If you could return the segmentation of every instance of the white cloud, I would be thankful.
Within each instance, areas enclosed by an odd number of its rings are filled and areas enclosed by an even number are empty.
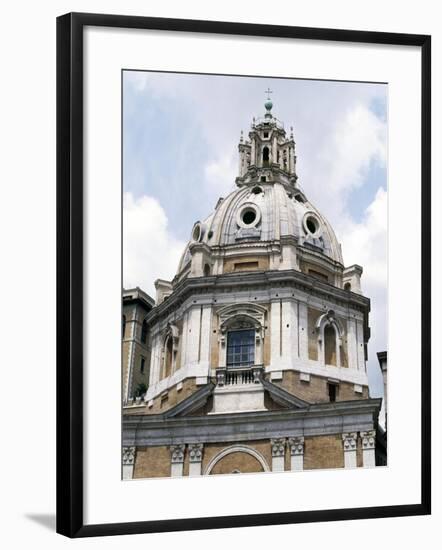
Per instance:
[[[377,160],[385,164],[386,150],[386,138],[385,125],[366,105],[358,104],[348,111],[343,119],[338,121],[329,147],[325,148],[324,155],[330,168],[328,183],[332,188],[338,190],[351,188],[360,186],[364,180],[364,176],[369,167],[370,161]]]
[[[366,286],[373,287],[385,287],[387,278],[387,193],[384,188],[379,188],[372,203],[367,207],[363,221],[359,223],[346,220],[338,229],[342,242],[345,265],[359,264],[364,267],[363,279]]]
[[[376,353],[387,350],[387,223],[388,194],[383,188],[379,188],[373,201],[366,210],[365,217],[361,223],[347,222],[340,229],[344,258],[347,266],[356,263],[363,266],[364,270],[361,281],[364,294],[371,299],[371,309],[369,321],[372,331],[368,347],[369,353],[368,370],[371,392],[374,396],[382,395],[383,383]]]
[[[204,172],[207,184],[217,190],[218,193],[226,193],[232,190],[236,176],[238,175],[238,163],[237,156],[227,153],[211,161],[205,166]]]
[[[169,233],[167,217],[159,202],[153,197],[145,196],[135,199],[131,193],[125,192],[123,198],[123,283],[125,288],[139,286],[155,299],[154,281],[159,278],[171,280],[177,271],[179,261],[186,243],[175,238]]]
[[[358,103],[347,110],[342,117],[336,120],[334,127],[326,139],[319,144],[316,153],[311,158],[307,159],[306,173],[306,185],[327,208],[327,215],[334,224],[346,214],[347,198],[350,191],[364,185],[371,163],[376,161],[381,165],[385,165],[386,158],[387,132],[386,122],[383,121],[372,112],[368,104]],[[330,196],[334,197],[333,201],[328,200]]]

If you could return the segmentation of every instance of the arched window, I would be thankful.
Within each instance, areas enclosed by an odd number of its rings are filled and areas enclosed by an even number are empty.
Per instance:
[[[324,365],[333,365],[342,368],[341,353],[343,329],[333,310],[327,310],[329,311],[319,316],[316,322],[315,327],[317,331],[318,339],[318,360]]]
[[[209,264],[205,264],[204,267],[204,275],[205,277],[210,276],[210,266]]]
[[[237,367],[250,371],[252,367],[263,365],[263,346],[265,319],[268,312],[266,308],[257,304],[243,303],[237,303],[222,307],[218,312],[219,320],[219,350],[218,367],[230,368]]]
[[[263,164],[264,166],[268,166],[269,162],[269,149],[268,147],[264,147],[263,150]]]
[[[330,324],[324,327],[324,359],[326,365],[336,365],[336,335],[335,328]]]
[[[163,338],[161,364],[160,379],[166,378],[172,375],[177,368],[176,362],[178,350],[179,336],[178,327],[172,323],[168,325],[168,326]]]
[[[141,331],[141,341],[142,343],[146,343],[147,339],[147,324],[146,320],[143,320]]]
[[[123,340],[125,336],[126,324],[126,317],[124,314],[122,317],[122,336]]]
[[[348,282],[344,284],[344,290],[349,291],[351,291],[351,284]]]

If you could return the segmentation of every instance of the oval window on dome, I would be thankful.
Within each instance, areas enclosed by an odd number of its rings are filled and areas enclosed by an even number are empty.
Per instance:
[[[191,238],[193,242],[201,241],[203,236],[203,228],[201,223],[200,222],[196,222],[193,227],[191,235]]]
[[[319,237],[321,230],[321,226],[320,222],[318,218],[314,213],[308,212],[304,217],[303,221],[303,225],[304,229],[307,234],[315,237]]]

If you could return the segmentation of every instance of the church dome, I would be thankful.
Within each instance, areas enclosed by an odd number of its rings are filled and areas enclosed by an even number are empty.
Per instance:
[[[304,194],[299,188],[289,189],[281,183],[262,183],[241,187],[230,194],[224,199],[220,200],[215,211],[202,222],[198,222],[194,225],[189,242],[181,259],[178,270],[179,274],[190,261],[190,248],[193,242],[201,242],[210,247],[223,247],[241,244],[267,244],[286,238],[295,238],[299,246],[307,247],[340,264],[343,263],[341,247],[331,226],[324,216],[307,200]]]
[[[292,129],[287,136],[284,126],[270,111],[273,105],[269,99],[264,105],[266,112],[263,118],[254,119],[248,137],[244,139],[242,131],[239,146],[239,174],[235,181],[237,189],[224,198],[220,198],[213,213],[202,221],[197,221],[192,228],[190,240],[182,255],[174,282],[179,281],[188,276],[195,277],[211,275],[220,275],[237,271],[265,271],[295,269],[334,285],[342,287],[344,271],[341,247],[331,226],[326,219],[308,199],[297,182],[295,144]]]

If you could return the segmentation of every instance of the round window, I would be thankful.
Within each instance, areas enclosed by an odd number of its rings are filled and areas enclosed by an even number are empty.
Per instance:
[[[260,221],[261,217],[261,213],[259,207],[253,203],[249,203],[242,206],[242,208],[238,211],[236,219],[238,226],[244,228],[249,228],[256,227]]]
[[[321,232],[321,227],[320,222],[316,215],[310,212],[305,215],[303,222],[304,229],[306,233],[315,237],[319,237]]]
[[[250,209],[251,210],[245,210],[242,214],[242,220],[245,225],[252,225],[256,218],[256,213],[254,210]]]

